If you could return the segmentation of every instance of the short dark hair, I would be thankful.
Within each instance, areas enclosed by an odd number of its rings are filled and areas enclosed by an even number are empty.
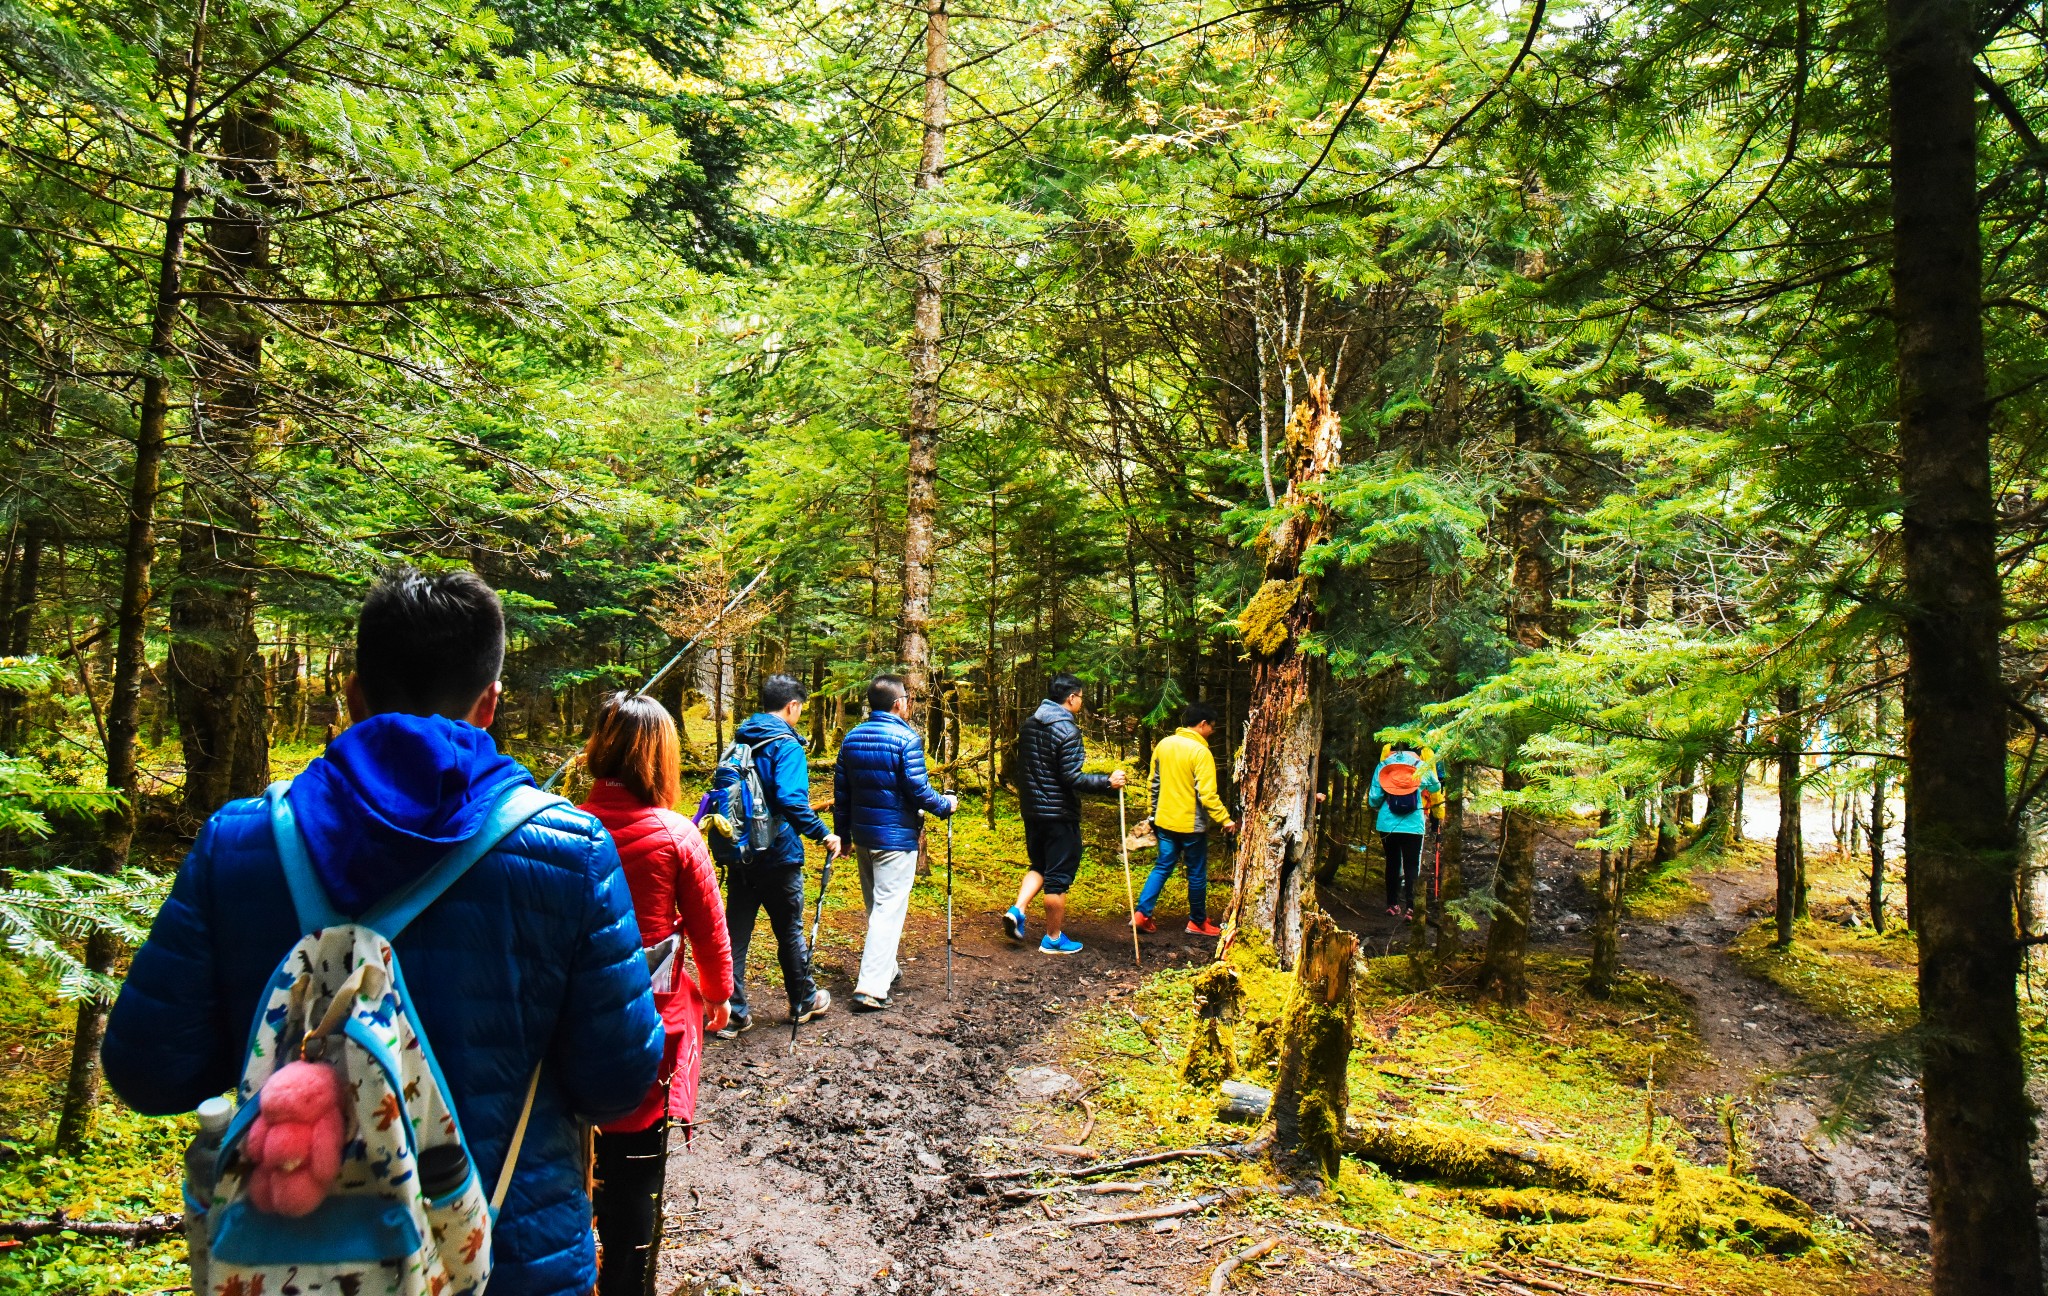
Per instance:
[[[907,688],[904,679],[892,674],[883,674],[875,677],[870,683],[866,692],[866,702],[870,711],[880,713],[891,711],[897,701],[907,696]]]
[[[779,712],[792,702],[808,700],[808,691],[802,683],[788,674],[773,674],[764,679],[761,685],[759,695],[760,710],[767,712]]]
[[[373,713],[395,712],[462,719],[500,674],[507,644],[502,606],[497,593],[473,571],[459,570],[428,576],[406,565],[386,571],[370,589],[357,619],[355,673],[366,707]]]
[[[1057,704],[1064,704],[1069,697],[1084,690],[1084,685],[1079,678],[1069,673],[1061,673],[1053,677],[1047,689],[1047,698]]]
[[[1181,712],[1180,723],[1185,727],[1194,728],[1204,723],[1217,724],[1218,714],[1215,708],[1207,702],[1195,701],[1186,705]]]

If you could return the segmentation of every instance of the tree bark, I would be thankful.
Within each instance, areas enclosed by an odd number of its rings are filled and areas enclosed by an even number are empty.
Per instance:
[[[2042,1285],[2034,1183],[2028,1166],[2033,1127],[2022,1062],[2016,988],[2020,960],[2012,913],[2017,850],[2006,804],[2006,697],[1999,657],[2002,610],[1982,324],[1973,50],[1978,7],[1964,0],[1888,0],[1887,72],[1890,107],[1893,325],[1897,355],[1904,617],[1909,884],[1918,934],[1920,1019],[1940,1027],[1924,1048],[1922,1080],[1929,1190],[1932,1287],[1937,1296],[2037,1296]]]
[[[1508,529],[1514,557],[1508,624],[1509,636],[1523,652],[1539,651],[1549,644],[1553,611],[1551,537],[1552,510],[1539,457],[1544,447],[1544,417],[1525,393],[1516,392],[1514,443],[1525,460],[1525,489],[1508,503]],[[1503,811],[1503,835],[1494,884],[1495,909],[1478,978],[1479,992],[1495,994],[1503,1004],[1520,1005],[1527,999],[1526,951],[1533,900],[1536,821],[1527,811],[1511,806]],[[1516,793],[1527,785],[1519,766],[1520,735],[1511,737],[1503,761],[1503,792]]]
[[[1301,556],[1328,533],[1325,514],[1303,489],[1322,479],[1337,463],[1342,431],[1327,383],[1318,374],[1286,433],[1290,468],[1285,517],[1257,539],[1256,548],[1264,562],[1264,582],[1238,621],[1251,662],[1251,700],[1238,776],[1243,808],[1226,942],[1248,931],[1268,941],[1281,967],[1292,967],[1299,946],[1303,877],[1314,861],[1319,750],[1322,733],[1321,679],[1316,663],[1299,649],[1301,640],[1319,625],[1317,578],[1300,570]]]
[[[1465,892],[1463,872],[1465,765],[1461,762],[1439,761],[1444,796],[1443,817],[1439,830],[1438,857],[1431,861],[1433,893],[1430,906],[1430,916],[1435,935],[1434,963],[1439,977],[1462,950],[1462,937],[1455,917],[1449,910],[1450,903],[1463,899]]]
[[[1610,848],[1598,851],[1596,886],[1596,905],[1586,986],[1587,994],[1603,1000],[1610,995],[1615,974],[1619,966],[1619,924],[1621,916],[1621,898],[1625,880],[1625,863]],[[1602,809],[1600,825],[1603,830],[1612,824],[1612,810]]]
[[[1801,689],[1795,685],[1778,688],[1777,703],[1781,718],[1776,727],[1778,782],[1778,821],[1774,854],[1776,881],[1775,904],[1776,943],[1779,948],[1789,948],[1794,938],[1794,923],[1804,910],[1803,846],[1800,761],[1802,727],[1797,715],[1801,705]]]
[[[206,396],[186,466],[177,581],[171,591],[169,681],[185,764],[184,805],[191,819],[202,821],[228,799],[257,795],[269,781],[269,736],[256,623],[256,552],[249,538],[259,532],[260,518],[254,473],[265,329],[260,313],[229,300],[211,297],[198,308],[199,360]],[[221,171],[241,192],[219,198],[198,254],[222,292],[248,292],[269,261],[269,235],[262,208],[269,202],[280,140],[267,110],[235,106],[222,115]]]
[[[10,593],[10,613],[6,626],[0,626],[6,637],[5,653],[9,655],[27,655],[32,649],[31,634],[40,577],[41,561],[46,542],[46,523],[38,516],[29,518],[25,526],[20,554],[15,563]],[[12,753],[18,749],[22,731],[21,707],[26,697],[16,692],[0,692],[0,748]]]
[[[1315,1166],[1328,1182],[1336,1179],[1341,1159],[1341,1138],[1348,1119],[1348,1066],[1353,1040],[1353,967],[1358,945],[1356,937],[1340,929],[1327,913],[1312,909],[1303,920],[1302,950],[1293,989],[1280,1024],[1280,1049],[1272,1108],[1278,1150]]]
[[[929,623],[936,553],[937,445],[940,433],[943,326],[942,299],[945,236],[941,230],[929,229],[920,234],[915,273],[912,343],[909,356],[912,382],[907,433],[905,538],[898,654],[911,695],[921,704],[928,703],[930,660]],[[946,0],[926,0],[925,55],[922,146],[916,186],[921,195],[935,192],[943,184],[948,113],[948,15]]]
[[[182,319],[182,273],[193,189],[187,161],[193,150],[207,12],[206,0],[200,0],[187,57],[183,118],[177,128],[178,157],[166,206],[155,296],[131,473],[113,662],[113,684],[106,717],[106,787],[122,796],[119,807],[101,816],[96,864],[99,871],[112,873],[128,863],[136,819],[136,741],[139,731],[141,685],[146,663],[146,622],[156,538],[156,511],[167,439],[171,373],[179,348],[177,333]],[[83,1142],[100,1094],[99,1050],[108,1006],[88,999],[80,1003],[57,1136],[58,1149],[71,1153]],[[87,940],[86,963],[97,973],[111,970],[116,951],[113,939],[98,929]]]

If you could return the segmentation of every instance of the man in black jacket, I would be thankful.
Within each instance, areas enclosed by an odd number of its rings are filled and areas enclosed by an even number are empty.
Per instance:
[[[1125,775],[1120,769],[1108,775],[1082,773],[1086,754],[1076,718],[1084,706],[1084,689],[1076,677],[1064,673],[1051,680],[1047,698],[1021,726],[1019,737],[1019,792],[1030,868],[1023,879],[1015,904],[1004,914],[1004,926],[1011,939],[1023,940],[1026,927],[1025,906],[1042,891],[1047,931],[1038,947],[1042,953],[1067,955],[1080,951],[1083,945],[1062,934],[1067,892],[1075,877],[1081,858],[1081,813],[1078,793],[1110,791],[1125,786]]]

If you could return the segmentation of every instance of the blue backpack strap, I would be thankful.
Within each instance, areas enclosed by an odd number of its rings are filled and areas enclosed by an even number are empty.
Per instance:
[[[300,924],[306,933],[355,920],[391,940],[484,856],[536,814],[554,804],[568,804],[565,798],[543,792],[528,783],[508,789],[493,806],[476,833],[462,842],[413,883],[379,902],[369,912],[353,920],[335,910],[314,870],[285,793],[290,783],[282,780],[266,790],[274,836]]]
[[[266,789],[265,798],[268,803],[272,833],[302,931],[308,933],[347,922],[348,918],[336,910],[315,873],[286,794],[291,780],[279,780]]]

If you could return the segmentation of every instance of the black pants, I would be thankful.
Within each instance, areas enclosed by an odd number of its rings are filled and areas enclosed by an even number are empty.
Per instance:
[[[597,1290],[599,1296],[652,1296],[655,1286],[656,1263],[662,1231],[662,1209],[669,1128],[666,1115],[646,1130],[627,1133],[599,1133],[596,1137],[596,1188],[593,1201],[596,1228],[604,1248]]]
[[[1381,837],[1384,852],[1387,901],[1388,906],[1412,905],[1421,863],[1423,835],[1416,833],[1383,833]]]
[[[804,929],[805,884],[803,867],[753,868],[743,864],[731,867],[728,876],[726,920],[732,947],[734,992],[730,1003],[734,1016],[744,1017],[750,1013],[745,987],[747,955],[759,911],[765,908],[777,944],[779,961],[793,1012],[809,1002],[816,988],[809,971]]]

